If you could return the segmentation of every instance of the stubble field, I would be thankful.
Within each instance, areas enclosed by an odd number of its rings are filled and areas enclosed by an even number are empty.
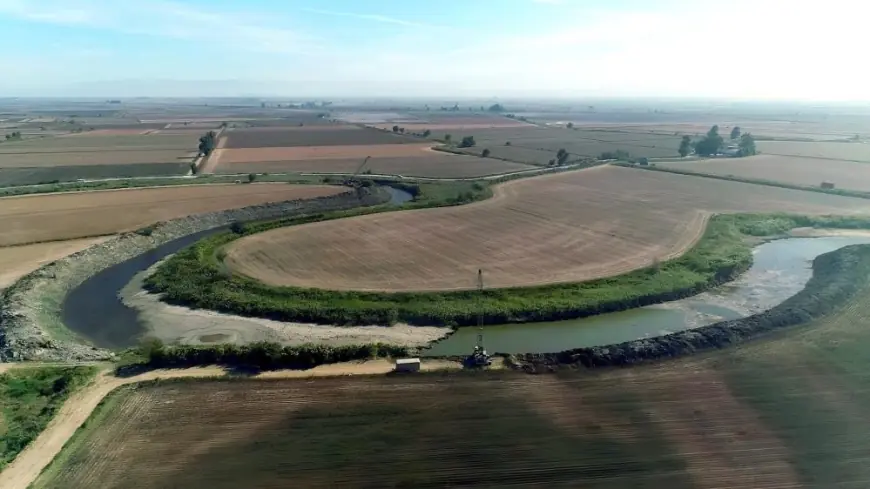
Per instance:
[[[48,194],[0,198],[0,226],[4,231],[0,236],[0,246],[5,246],[104,235],[134,230],[156,222],[196,214],[280,201],[331,195],[346,191],[346,187],[298,186],[283,184],[255,184],[251,185],[203,185]]]
[[[424,177],[467,178],[498,174],[531,169],[535,167],[518,163],[461,155],[454,155],[429,151],[418,156],[398,157],[379,157],[370,159],[365,168],[376,174],[383,174]],[[297,172],[340,173],[353,173],[361,164],[365,155],[352,158],[293,160],[291,161],[241,161],[234,163],[227,163],[222,157],[218,160],[217,173],[274,173]]]
[[[4,289],[21,277],[45,264],[82,250],[107,239],[108,238],[88,238],[65,241],[59,241],[20,246],[0,247],[0,290]]]
[[[814,158],[825,160],[840,160],[862,162],[870,162],[870,144],[855,142],[810,142],[762,141],[757,143],[758,150],[765,154]]]
[[[870,191],[870,164],[845,161],[823,160],[808,158],[764,154],[743,158],[724,158],[696,161],[657,163],[658,167],[703,174],[765,180],[818,188],[822,182],[834,183],[836,188],[861,191]]]
[[[225,146],[227,149],[252,148],[312,146],[375,145],[414,143],[419,142],[415,139],[367,128],[362,128],[355,126],[335,125],[328,126],[272,127],[267,128],[235,129],[227,133],[228,140]]]
[[[371,215],[277,229],[237,240],[227,247],[226,264],[235,271],[270,284],[345,290],[417,291],[473,288],[477,270],[485,269],[487,286],[493,288],[581,281],[619,274],[679,255],[700,239],[708,215],[723,212],[789,212],[809,214],[870,214],[870,201],[866,200],[709,179],[606,166],[591,169],[513,181],[496,187],[494,199],[466,206]]]

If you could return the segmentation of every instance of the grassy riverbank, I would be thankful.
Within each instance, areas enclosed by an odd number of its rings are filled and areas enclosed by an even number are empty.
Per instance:
[[[46,426],[66,399],[77,389],[85,385],[96,375],[97,367],[41,367],[12,369],[0,375],[0,413],[2,420],[0,427],[0,470],[15,458]]]
[[[478,311],[482,312],[486,324],[556,320],[574,318],[628,309],[689,296],[731,279],[751,265],[751,251],[745,235],[762,236],[776,235],[800,226],[870,228],[870,221],[862,218],[815,218],[786,215],[725,215],[712,218],[701,241],[682,257],[648,268],[615,277],[579,283],[520,288],[486,290],[482,295],[474,291],[411,293],[389,293],[337,291],[268,286],[253,280],[228,273],[221,263],[222,246],[240,237],[278,227],[352,216],[384,209],[368,209],[308,216],[300,219],[266,222],[245,227],[241,233],[227,233],[206,239],[178,254],[161,267],[146,283],[151,291],[164,293],[166,302],[200,308],[280,320],[332,324],[387,324],[400,321],[412,324],[445,325],[475,325]],[[449,199],[446,187],[435,186],[442,193],[427,200],[419,199],[413,207],[430,207]],[[422,195],[434,195],[434,189],[423,188]],[[465,192],[452,187],[451,192]]]

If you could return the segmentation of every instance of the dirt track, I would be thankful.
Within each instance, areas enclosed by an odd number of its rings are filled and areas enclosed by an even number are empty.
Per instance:
[[[119,378],[106,371],[99,374],[93,383],[72,396],[61,408],[43,432],[8,465],[0,474],[0,486],[4,489],[26,489],[59,452],[76,431],[87,419],[103,398],[113,390],[123,385],[156,379],[221,377],[228,374],[220,367],[208,367],[179,370],[159,370],[127,378]],[[277,371],[260,374],[257,378],[269,379],[280,378],[302,378],[332,376],[385,374],[392,370],[393,366],[388,360],[372,360],[372,361],[327,365],[304,371]],[[428,371],[449,368],[460,368],[456,363],[443,361],[427,361],[425,367]],[[26,367],[31,364],[14,364]]]
[[[454,290],[474,287],[477,269],[484,269],[489,287],[509,287],[580,281],[619,274],[679,255],[696,242],[710,213],[779,211],[812,214],[870,214],[869,200],[751,185],[713,179],[611,167],[598,168],[512,181],[497,187],[495,198],[467,206],[382,214],[282,228],[244,238],[228,245],[226,263],[234,270],[270,284],[346,290]]]

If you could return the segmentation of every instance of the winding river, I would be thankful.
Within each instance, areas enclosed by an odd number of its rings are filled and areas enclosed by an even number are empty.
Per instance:
[[[792,238],[773,241],[760,245],[753,250],[754,260],[750,270],[734,281],[690,298],[619,312],[565,321],[496,325],[486,326],[483,330],[485,346],[489,352],[511,353],[538,353],[555,352],[575,348],[607,345],[662,335],[703,326],[724,320],[738,319],[770,309],[802,290],[812,275],[812,260],[819,255],[850,245],[870,243],[870,236],[835,236],[837,237]],[[459,329],[424,352],[423,356],[449,356],[470,354],[480,330],[474,326]]]
[[[849,245],[870,243],[869,236],[838,236],[782,239],[762,244],[754,249],[754,262],[750,270],[735,281],[686,299],[620,312],[567,321],[496,325],[484,327],[485,345],[490,352],[513,353],[535,353],[561,351],[566,349],[610,344],[657,336],[702,326],[726,319],[735,319],[751,315],[773,307],[801,290],[812,275],[811,262],[817,256]],[[63,303],[62,319],[66,326],[98,347],[116,349],[134,346],[147,329],[136,310],[125,305],[119,297],[120,291],[138,274],[168,256],[208,236],[224,231],[225,227],[193,234],[172,241],[94,275],[68,294]],[[423,352],[423,356],[451,356],[468,354],[475,344],[478,328],[467,327],[458,329]],[[393,204],[399,205],[413,198],[408,192],[388,187]]]
[[[173,254],[203,238],[225,231],[228,227],[224,226],[195,233],[166,243],[133,258],[108,268],[91,277],[69,293],[63,301],[61,318],[65,326],[86,339],[99,348],[118,349],[135,346],[140,336],[147,331],[139,319],[137,311],[125,305],[119,297],[119,293],[133,278],[137,273],[147,269],[169,255]],[[413,199],[411,194],[403,190],[390,187],[384,187],[390,194],[392,204],[400,205]]]

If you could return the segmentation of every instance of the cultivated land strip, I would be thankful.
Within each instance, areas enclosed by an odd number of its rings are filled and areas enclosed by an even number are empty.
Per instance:
[[[25,489],[29,487],[106,396],[120,386],[147,381],[186,378],[220,378],[228,375],[225,369],[218,367],[203,367],[178,370],[159,370],[125,378],[116,376],[109,371],[103,371],[91,384],[72,395],[64,404],[43,432],[0,473],[0,487],[7,489]],[[258,379],[302,379],[306,378],[357,375],[374,375],[385,374],[393,370],[392,362],[384,360],[325,365],[308,370],[286,370],[266,372],[253,378]],[[427,370],[456,369],[460,365],[449,361],[426,361]],[[0,369],[34,367],[34,363],[18,364],[0,364]]]
[[[870,213],[870,200],[775,188],[760,193],[756,185],[606,166],[580,171],[513,181],[495,188],[495,198],[466,206],[372,215],[286,227],[246,237],[228,245],[225,263],[234,270],[266,283],[339,290],[398,291],[452,290],[473,288],[477,269],[485,269],[489,288],[512,287],[583,281],[618,274],[676,256],[693,246],[709,213],[772,212],[849,215]]]

